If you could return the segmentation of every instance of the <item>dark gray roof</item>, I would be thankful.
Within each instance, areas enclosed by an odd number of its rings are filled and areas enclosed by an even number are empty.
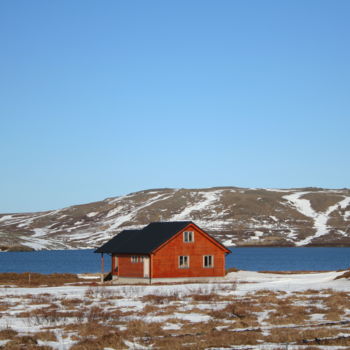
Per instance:
[[[138,230],[125,230],[121,232],[94,252],[98,253],[109,253],[132,254],[149,254],[176,234],[187,226],[193,222],[189,221],[178,221],[176,222],[157,222],[151,223],[142,229]]]

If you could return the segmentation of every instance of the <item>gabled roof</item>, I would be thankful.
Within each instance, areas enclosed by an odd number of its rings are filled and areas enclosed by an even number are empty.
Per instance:
[[[149,254],[176,234],[190,224],[194,224],[190,221],[177,221],[175,222],[155,222],[151,223],[142,229],[140,230],[125,230],[121,232],[94,252],[98,253],[109,253],[132,254]]]

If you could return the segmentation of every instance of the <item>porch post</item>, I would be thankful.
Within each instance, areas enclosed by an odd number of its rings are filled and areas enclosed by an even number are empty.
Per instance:
[[[102,252],[101,254],[101,283],[105,282],[104,281],[104,256]]]

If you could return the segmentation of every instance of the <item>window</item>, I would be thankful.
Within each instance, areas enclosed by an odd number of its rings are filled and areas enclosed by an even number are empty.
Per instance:
[[[131,262],[134,263],[138,263],[138,256],[131,256]]]
[[[194,240],[194,232],[192,231],[184,231],[184,242],[193,242]]]
[[[211,255],[207,255],[203,256],[203,265],[205,268],[209,268],[214,267],[214,257]]]
[[[179,256],[179,268],[189,268],[189,256]]]

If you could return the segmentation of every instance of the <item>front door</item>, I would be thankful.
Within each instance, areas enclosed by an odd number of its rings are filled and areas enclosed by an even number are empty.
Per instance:
[[[149,278],[149,257],[144,257],[143,262],[144,272],[144,276],[145,278]]]

